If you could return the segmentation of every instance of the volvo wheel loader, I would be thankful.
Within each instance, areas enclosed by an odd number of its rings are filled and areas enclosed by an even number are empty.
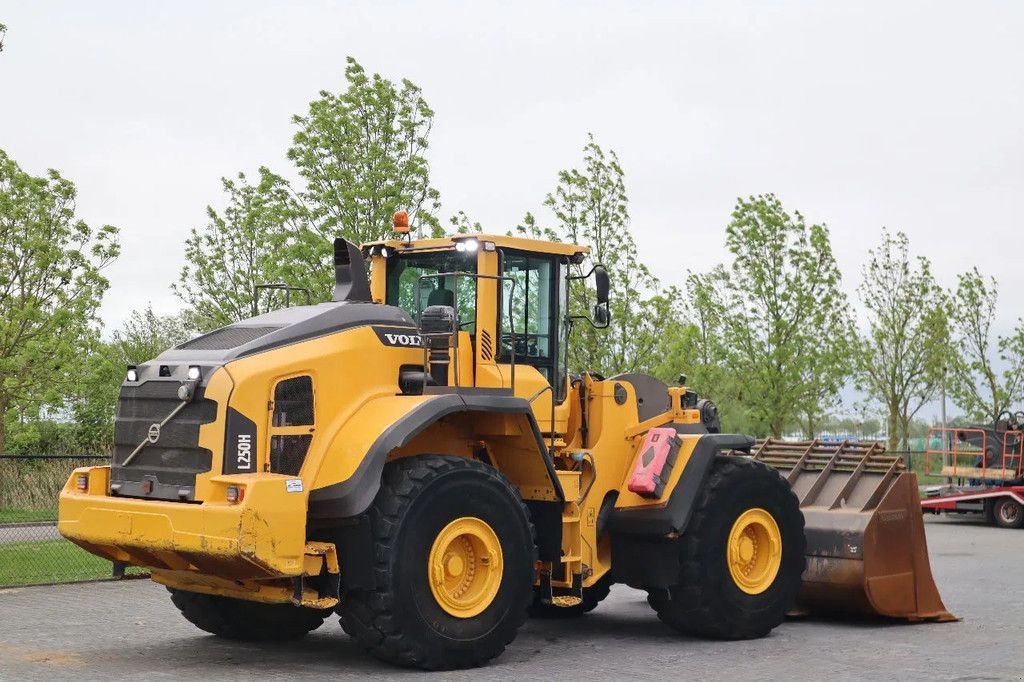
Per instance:
[[[586,278],[573,274],[588,255],[586,247],[500,236],[466,235],[424,240],[396,238],[359,247],[340,239],[335,242],[336,285],[332,302],[281,309],[201,335],[127,371],[119,399],[111,464],[75,470],[60,496],[59,531],[74,543],[118,565],[146,566],[188,620],[213,635],[250,641],[300,638],[336,612],[346,632],[380,659],[407,666],[438,670],[479,666],[501,653],[528,616],[580,615],[596,607],[617,581],[646,591],[659,619],[683,633],[726,640],[764,637],[793,609],[859,610],[912,620],[950,620],[931,579],[914,475],[875,450],[767,442],[721,432],[716,407],[683,386],[669,387],[650,376],[571,373],[566,363],[573,324],[608,325],[609,275],[597,265]],[[569,292],[576,286],[597,298],[592,317],[569,315]]]

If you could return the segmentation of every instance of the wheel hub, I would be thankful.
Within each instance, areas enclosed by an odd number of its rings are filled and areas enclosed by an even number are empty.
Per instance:
[[[433,595],[438,605],[450,615],[460,618],[470,618],[480,614],[492,603],[500,587],[503,568],[501,545],[495,532],[487,523],[477,517],[461,517],[451,522],[440,531],[431,548],[428,560],[428,580]]]
[[[726,559],[731,577],[739,589],[748,594],[760,594],[770,587],[778,573],[781,565],[782,540],[778,525],[770,513],[760,508],[753,508],[747,510],[736,519],[729,534],[726,549]]]

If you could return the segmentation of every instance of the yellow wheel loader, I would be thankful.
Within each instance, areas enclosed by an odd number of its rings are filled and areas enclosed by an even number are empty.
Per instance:
[[[75,470],[60,496],[59,530],[66,538],[119,566],[147,566],[186,618],[205,631],[227,638],[283,640],[303,636],[336,612],[345,631],[377,657],[401,665],[433,670],[479,666],[501,653],[528,616],[577,616],[596,607],[616,581],[644,590],[659,618],[683,633],[725,639],[764,637],[792,610],[861,610],[909,620],[950,620],[931,579],[914,476],[873,448],[768,442],[720,432],[716,407],[690,390],[635,373],[609,377],[570,373],[566,360],[573,324],[608,325],[609,278],[599,265],[585,277],[572,274],[589,253],[586,247],[500,236],[466,235],[440,239],[392,239],[358,247],[335,240],[336,287],[329,303],[285,308],[202,335],[128,370],[119,397],[111,464]],[[585,287],[597,301],[592,316],[573,317],[567,307],[572,287]]]

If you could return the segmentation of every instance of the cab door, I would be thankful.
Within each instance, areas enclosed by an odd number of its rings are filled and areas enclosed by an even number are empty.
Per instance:
[[[495,366],[500,376],[501,386],[514,389],[514,395],[529,399],[540,428],[544,432],[565,433],[569,409],[559,409],[564,404],[567,391],[564,345],[567,280],[567,267],[559,256],[501,249],[496,256],[501,277],[496,287],[499,300],[496,330]],[[554,422],[552,426],[552,410],[554,406]]]

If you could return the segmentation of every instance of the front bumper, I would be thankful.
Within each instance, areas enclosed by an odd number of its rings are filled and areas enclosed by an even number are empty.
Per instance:
[[[307,493],[300,490],[289,493],[285,482],[295,478],[276,474],[249,474],[212,477],[213,498],[201,503],[172,502],[109,496],[110,467],[76,468],[59,496],[58,530],[63,536],[92,553],[116,562],[164,571],[203,574],[233,581],[292,578],[319,573],[319,566],[309,560],[305,536]],[[244,497],[236,504],[226,502],[227,485],[244,487]],[[76,487],[79,474],[88,476],[88,491],[81,491]]]

